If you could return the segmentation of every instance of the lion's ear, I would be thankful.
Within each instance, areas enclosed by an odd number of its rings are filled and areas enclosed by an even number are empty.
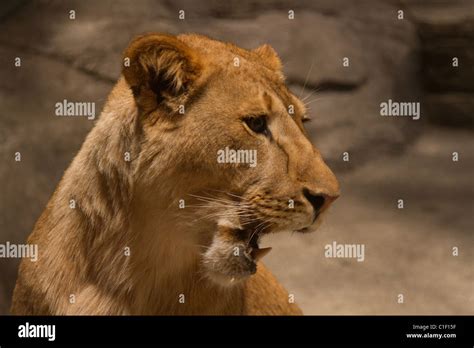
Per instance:
[[[278,55],[274,49],[269,45],[268,44],[264,44],[264,45],[258,47],[253,50],[253,52],[257,54],[263,61],[265,65],[266,65],[270,68],[276,71],[280,71],[282,68],[282,63]]]
[[[133,93],[138,105],[146,110],[152,110],[163,104],[169,107],[184,102],[192,92],[194,83],[200,75],[202,66],[196,52],[174,36],[162,34],[148,34],[134,39],[124,53],[124,61],[123,74]]]

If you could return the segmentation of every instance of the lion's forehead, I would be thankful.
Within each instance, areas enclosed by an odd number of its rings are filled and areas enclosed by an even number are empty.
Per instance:
[[[279,104],[286,109],[289,113],[300,117],[306,113],[306,109],[304,103],[290,91],[285,82],[283,74],[280,70],[275,70],[270,68],[264,64],[264,59],[254,52],[237,46],[233,44],[211,39],[203,35],[191,34],[181,34],[179,39],[200,53],[208,66],[213,66],[226,74],[226,83],[232,83],[232,81],[238,81],[239,88],[246,89],[250,94],[256,90],[260,90],[272,96],[273,102],[273,107]],[[258,95],[263,96],[263,92]]]
[[[256,60],[257,56],[250,51],[232,44],[212,39],[202,35],[192,34],[179,35],[179,39],[195,50],[199,52],[208,59],[214,61],[231,59],[231,60],[236,57],[251,61]]]

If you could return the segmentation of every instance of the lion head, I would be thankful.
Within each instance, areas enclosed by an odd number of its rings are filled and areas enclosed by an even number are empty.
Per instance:
[[[274,50],[267,44],[251,51],[198,35],[178,35],[148,34],[134,39],[125,52],[123,75],[132,92],[137,107],[143,134],[135,184],[145,194],[152,197],[156,187],[167,191],[173,205],[180,200],[187,208],[176,212],[184,218],[190,214],[207,224],[208,228],[201,252],[202,268],[208,277],[222,284],[235,284],[256,272],[256,262],[269,250],[258,248],[259,238],[267,233],[283,231],[310,232],[318,226],[325,211],[339,195],[338,181],[309,139],[303,124],[307,117],[304,104],[285,85],[281,62]]]

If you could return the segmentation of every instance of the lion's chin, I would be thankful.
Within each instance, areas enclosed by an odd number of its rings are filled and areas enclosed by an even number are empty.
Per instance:
[[[256,261],[248,251],[245,244],[237,243],[237,244],[222,241],[215,243],[204,253],[202,262],[203,270],[207,277],[209,279],[215,283],[226,287],[238,284],[247,279],[252,275],[256,273],[257,268]]]
[[[263,257],[270,252],[271,248],[260,248],[258,244],[260,235],[253,230],[239,228],[227,221],[219,221],[216,232],[209,246],[202,255],[202,269],[207,278],[216,283],[223,286],[233,286],[238,284],[247,279],[257,271],[257,262]]]
[[[245,280],[249,279],[252,274],[242,275],[230,275],[222,273],[210,271],[211,272],[206,272],[206,275],[209,280],[213,283],[219,286],[227,288],[237,286],[245,282]]]

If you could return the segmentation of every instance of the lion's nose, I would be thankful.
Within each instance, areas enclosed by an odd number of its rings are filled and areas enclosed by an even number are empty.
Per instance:
[[[303,188],[303,193],[305,197],[311,204],[314,210],[315,217],[329,206],[333,201],[337,199],[339,195],[338,194],[332,195],[321,193],[314,193],[309,190],[305,188],[304,190]]]

